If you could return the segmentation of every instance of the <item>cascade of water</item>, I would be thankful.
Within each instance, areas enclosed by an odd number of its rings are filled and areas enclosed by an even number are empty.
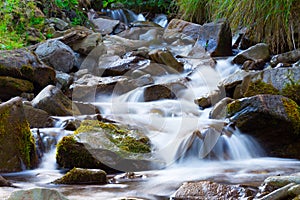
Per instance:
[[[160,14],[156,16],[155,17],[153,20],[153,22],[159,25],[164,28],[167,26],[168,22],[167,16],[163,14]]]
[[[119,20],[127,25],[128,25],[132,22],[139,21],[146,21],[145,17],[141,14],[137,14],[130,10],[126,9],[112,9],[114,10],[108,9],[103,9],[102,12],[107,13],[105,14],[113,19],[118,20]]]

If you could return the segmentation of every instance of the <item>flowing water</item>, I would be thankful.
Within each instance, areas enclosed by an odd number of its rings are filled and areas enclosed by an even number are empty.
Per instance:
[[[21,189],[36,187],[54,188],[60,191],[70,199],[117,199],[123,197],[138,197],[148,199],[169,199],[184,181],[205,180],[210,180],[234,184],[245,183],[258,186],[267,176],[282,174],[281,175],[296,172],[300,165],[299,161],[293,160],[265,157],[264,151],[254,139],[236,130],[227,129],[230,134],[221,134],[221,130],[226,122],[222,120],[213,120],[208,117],[211,108],[200,110],[193,100],[203,94],[219,89],[217,85],[223,78],[238,70],[237,66],[231,65],[228,59],[219,59],[215,68],[204,66],[195,68],[192,61],[186,62],[184,72],[175,74],[166,73],[161,76],[152,75],[156,85],[188,77],[187,88],[175,93],[176,99],[145,102],[143,96],[146,86],[138,88],[121,95],[104,96],[100,95],[96,96],[97,101],[92,103],[98,107],[104,117],[113,120],[143,128],[150,139],[155,150],[155,155],[166,164],[164,169],[158,170],[137,172],[138,177],[134,179],[125,178],[121,175],[115,176],[110,176],[110,183],[102,186],[94,185],[87,185],[57,186],[50,183],[61,176],[66,172],[57,168],[55,160],[55,143],[62,137],[73,132],[64,131],[62,122],[68,118],[58,118],[57,127],[39,130],[48,151],[43,157],[43,161],[38,169],[16,173],[2,174]],[[8,197],[11,192],[19,188],[0,188],[0,200]],[[38,133],[34,128],[33,133]]]

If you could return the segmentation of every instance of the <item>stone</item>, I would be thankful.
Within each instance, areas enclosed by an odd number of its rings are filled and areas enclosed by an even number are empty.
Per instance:
[[[194,102],[196,104],[203,109],[208,108],[216,104],[221,98],[221,92],[216,90],[213,91],[206,95],[202,97],[195,99]]]
[[[53,40],[49,40],[44,43],[39,45],[35,51],[35,52],[43,62],[44,62],[48,65],[56,70],[68,73],[69,72],[70,72],[76,63],[77,59],[74,52],[71,48],[60,41],[55,39]]]
[[[229,185],[223,184],[207,181],[200,181],[198,182],[187,182],[182,185],[175,193],[175,197],[173,197],[174,200],[193,199],[238,199],[242,197],[244,189],[236,185]]]
[[[74,79],[73,75],[68,74],[60,71],[56,71],[56,78],[57,82],[56,87],[65,92],[69,90],[70,85],[72,84]]]
[[[46,111],[32,107],[32,105],[30,105],[24,104],[24,112],[27,120],[30,126],[30,128],[43,128],[51,126],[52,124],[50,117],[50,116]]]
[[[228,104],[234,101],[235,100],[227,97],[226,97],[224,98],[214,105],[212,109],[209,114],[209,118],[212,119],[225,119],[227,115],[227,104]]]
[[[23,104],[21,98],[17,97],[1,104],[0,105],[0,144],[1,148],[0,155],[1,158],[0,163],[0,172],[14,172],[21,171],[25,169],[29,169],[37,166],[37,160],[36,149],[35,145],[34,140],[24,113]]]
[[[77,108],[73,105],[71,100],[63,94],[61,90],[52,85],[49,85],[40,92],[32,101],[32,106],[39,109],[43,110],[47,112],[51,115],[58,116],[63,116],[76,115],[80,114],[80,113]]]
[[[71,46],[73,50],[80,53],[84,55],[88,55],[102,40],[102,37],[100,33],[93,33],[87,36],[83,39],[78,41]]]
[[[31,188],[33,189],[23,190],[19,190],[15,191],[9,196],[8,200],[40,200],[44,199],[55,200],[69,200],[65,197],[59,192],[57,190],[44,188]]]
[[[154,160],[151,154],[151,144],[148,137],[138,129],[131,127],[131,128],[125,125],[112,123],[106,123],[95,120],[86,120],[82,122],[80,127],[76,130],[74,135],[65,137],[58,143],[58,146],[56,158],[59,165],[66,168],[71,168],[76,167],[87,168],[102,169],[108,172],[125,171],[142,171],[162,167],[162,163]]]
[[[211,56],[225,56],[232,55],[231,43],[232,39],[231,30],[227,21],[221,21],[203,24],[203,25],[196,24],[178,19],[172,19],[166,29],[163,36],[165,40],[170,41],[174,41],[175,39],[184,35],[189,37],[196,41],[195,46],[198,50],[200,48],[210,53]]]
[[[91,21],[95,26],[95,30],[103,35],[106,35],[112,33],[114,29],[120,22],[119,20],[115,20],[102,18],[95,18],[97,19],[92,19]]]
[[[162,27],[157,27],[132,27],[118,34],[118,36],[129,39],[134,40],[143,40],[148,41],[161,40],[164,30]]]
[[[264,67],[266,63],[263,61],[265,60],[259,59],[255,61],[249,60],[248,60],[244,62],[242,67],[241,68],[241,69],[246,70],[262,70]]]
[[[152,85],[145,88],[144,93],[144,102],[153,101],[164,99],[177,99],[180,95],[180,91],[181,91],[188,88],[184,85],[184,84],[179,81],[178,82],[168,83],[164,84]]]
[[[47,66],[42,62],[39,59],[35,54],[30,51],[23,49],[19,49],[15,50],[0,50],[0,76],[7,76],[15,78],[29,81],[33,83],[35,92],[39,91],[49,84],[55,84],[56,80],[55,79],[55,71],[51,68]]]
[[[0,76],[0,99],[4,101],[6,101],[13,97],[19,96],[23,93],[28,93],[33,92],[34,88],[34,84],[29,81],[11,77],[7,76]]]
[[[61,19],[60,18],[56,18],[52,17],[48,19],[46,19],[46,23],[52,24],[50,23],[54,24],[54,27],[59,30],[62,31],[63,31],[69,28],[69,24]]]
[[[270,54],[269,47],[267,44],[263,43],[259,43],[254,46],[251,47],[246,50],[241,52],[234,57],[233,59],[233,63],[238,64],[244,64],[245,61],[250,60],[256,62],[258,62],[258,60],[267,61],[270,59]]]
[[[280,95],[257,95],[252,97],[239,99],[232,102],[227,105],[228,114],[227,116],[232,124],[236,126],[241,131],[254,137],[259,143],[263,144],[264,148],[270,155],[275,156],[299,158],[300,156],[297,150],[300,139],[299,137],[300,129],[300,108],[294,101]]]
[[[66,184],[70,185],[89,184],[98,185],[105,184],[107,183],[107,179],[105,171],[98,169],[86,169],[78,168],[74,168],[68,172],[61,178],[57,179],[52,183],[57,184]]]
[[[166,50],[161,50],[157,49],[150,52],[149,51],[149,55],[150,59],[157,63],[164,64],[172,69],[173,69],[177,72],[183,72],[184,68],[182,63],[178,62],[174,57],[170,51]]]
[[[270,63],[272,67],[274,67],[278,65],[280,63],[284,63],[284,64],[286,63],[291,64],[295,63],[300,60],[300,49],[297,49],[295,50],[281,54],[276,55],[272,57]]]

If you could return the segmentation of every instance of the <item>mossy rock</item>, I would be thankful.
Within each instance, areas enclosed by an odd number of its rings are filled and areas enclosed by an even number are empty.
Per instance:
[[[0,104],[0,149],[1,147],[0,156],[0,172],[10,172],[19,171],[31,168],[36,167],[38,161],[37,158],[34,139],[30,130],[29,125],[25,117],[23,106],[21,98],[14,98],[7,102]]]
[[[26,80],[19,79],[7,76],[0,76],[0,99],[6,101],[4,100],[8,100],[12,97],[18,96],[22,94],[21,93],[25,92],[28,93],[33,92],[34,88],[33,84],[30,82]]]
[[[87,169],[77,168],[73,168],[73,169],[66,173],[63,177],[58,179],[53,182],[55,184],[77,184],[75,185],[82,184],[106,184],[107,182],[107,177],[105,171],[97,169]]]
[[[33,83],[35,90],[39,90],[43,89],[47,85],[56,83],[55,71],[51,68],[42,63],[35,54],[28,50],[22,49],[15,50],[0,50],[0,76],[9,76],[15,78],[29,81]]]
[[[111,171],[138,171],[162,168],[164,165],[160,160],[155,159],[151,153],[151,145],[148,137],[140,130],[128,126],[112,123],[106,123],[95,120],[86,120],[81,123],[80,127],[76,130],[74,135],[65,137],[58,143],[57,150],[57,163],[61,166],[71,168],[71,167],[92,168],[102,169],[108,172]]]
[[[227,107],[229,120],[243,132],[251,135],[257,139],[264,147],[270,155],[275,156],[300,158],[300,155],[296,155],[293,153],[289,154],[290,151],[283,150],[289,148],[290,145],[300,143],[300,107],[292,100],[280,95],[257,95],[252,97],[240,99],[228,104]]]

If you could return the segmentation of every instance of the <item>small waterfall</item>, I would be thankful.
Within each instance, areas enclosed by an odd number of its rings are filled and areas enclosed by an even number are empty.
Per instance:
[[[156,16],[155,17],[153,20],[153,22],[159,25],[164,28],[167,27],[168,23],[168,21],[167,16],[163,14],[160,14]]]
[[[107,13],[105,14],[113,19],[118,20],[119,20],[127,25],[128,25],[133,22],[138,21],[146,21],[145,17],[141,14],[137,14],[132,11],[128,9],[102,9],[102,12]]]

